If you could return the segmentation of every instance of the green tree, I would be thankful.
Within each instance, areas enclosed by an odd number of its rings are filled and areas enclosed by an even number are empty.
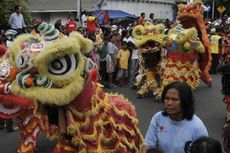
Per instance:
[[[0,0],[0,29],[6,29],[7,27],[8,20],[11,14],[12,13],[14,12],[14,8],[16,4],[20,4],[22,9],[22,13],[24,17],[25,23],[27,26],[30,25],[31,25],[31,13],[29,9],[25,6],[25,2],[26,3],[30,0]]]

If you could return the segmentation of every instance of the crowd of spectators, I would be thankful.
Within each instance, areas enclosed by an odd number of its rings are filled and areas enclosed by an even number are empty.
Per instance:
[[[94,47],[91,53],[85,56],[90,57],[97,65],[99,72],[99,82],[108,88],[114,88],[117,86],[125,87],[132,86],[135,81],[135,77],[138,73],[138,61],[140,56],[132,34],[133,27],[137,25],[143,25],[148,21],[154,24],[159,23],[164,23],[166,28],[165,32],[175,26],[176,21],[170,21],[169,19],[161,20],[155,20],[152,12],[147,20],[145,12],[141,13],[139,18],[126,27],[122,27],[118,22],[111,21],[108,11],[104,11],[103,14],[104,21],[103,25],[99,25],[97,17],[86,11],[84,11],[79,21],[72,13],[68,18],[67,23],[63,24],[61,19],[57,19],[55,23],[55,28],[62,32],[63,35],[67,35],[73,31],[77,31],[94,42]],[[206,128],[200,119],[194,113],[194,103],[191,89],[186,84],[177,82],[166,87],[162,95],[162,100],[165,107],[164,111],[159,112],[153,116],[150,126],[145,138],[145,150],[142,152],[151,152],[160,153],[164,151],[167,153],[175,153],[175,149],[177,153],[187,152],[188,150],[192,153],[222,153],[220,142],[208,137],[208,133]],[[225,55],[230,52],[230,18],[225,16],[221,19],[213,20],[205,20],[205,24],[210,37],[212,56],[212,66],[210,73],[215,74],[218,64],[222,62]],[[11,34],[11,38],[22,33],[24,28],[26,27],[23,17],[20,11],[20,6],[15,6],[15,12],[10,16],[9,23],[10,29],[15,30],[15,34]],[[223,139],[224,150],[228,153],[230,152],[230,128],[228,127],[224,130]],[[8,35],[1,34],[1,46],[7,46]],[[187,138],[194,141],[190,143],[186,142]],[[169,131],[165,131],[164,126],[169,127]],[[183,129],[183,134],[177,131],[179,129]],[[177,141],[175,142],[167,140],[175,140],[175,137]],[[2,126],[4,126],[4,122],[2,122]],[[185,150],[184,146],[187,146]],[[162,124],[163,126],[158,126]]]

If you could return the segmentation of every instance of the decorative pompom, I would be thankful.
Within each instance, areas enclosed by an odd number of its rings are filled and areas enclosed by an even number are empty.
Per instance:
[[[54,25],[46,23],[47,22],[43,22],[39,25],[38,25],[37,29],[41,34],[42,35],[44,36],[44,40],[49,41],[51,41],[59,38],[59,31],[56,29],[55,29]]]
[[[191,44],[188,42],[187,41],[184,45],[184,48],[188,50],[189,49],[191,48]]]
[[[34,85],[33,84],[33,79],[31,78],[26,78],[25,81],[26,84],[30,86]]]
[[[11,68],[10,73],[10,80],[15,80],[17,75],[19,72],[16,68]]]
[[[23,109],[27,109],[32,107],[33,106],[33,102],[30,100],[26,98],[20,96],[16,96],[10,93],[10,94],[5,95],[1,94],[0,96],[1,102],[4,106],[19,106]]]
[[[25,89],[29,88],[34,85],[32,76],[29,74],[23,73],[19,73],[16,77],[17,82],[21,87]]]

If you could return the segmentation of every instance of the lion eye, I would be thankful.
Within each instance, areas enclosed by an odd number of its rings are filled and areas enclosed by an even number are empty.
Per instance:
[[[10,93],[11,83],[7,83],[4,87],[4,93],[6,94]]]
[[[141,34],[143,33],[139,30],[135,33],[139,36],[143,35]]]
[[[10,68],[9,64],[7,60],[3,61],[0,65],[0,80],[5,80],[10,74]]]
[[[61,58],[57,59],[56,59],[50,63],[48,67],[49,71],[51,74],[60,76],[72,73],[73,72],[74,72],[77,66],[77,61],[76,57],[72,54],[73,55],[67,55]]]
[[[16,65],[18,69],[22,71],[26,71],[32,68],[33,67],[32,62],[32,57],[29,55],[22,53],[20,54],[16,57]]]

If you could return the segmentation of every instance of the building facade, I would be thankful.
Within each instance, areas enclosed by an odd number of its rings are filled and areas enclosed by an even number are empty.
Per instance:
[[[148,18],[150,13],[154,13],[154,18],[159,19],[164,19],[168,18],[171,20],[175,17],[173,16],[174,12],[174,8],[176,3],[176,0],[108,0],[105,6],[101,7],[104,9],[110,9],[117,10],[121,10],[134,15],[139,16],[140,16],[141,12],[145,12],[147,18]]]
[[[79,5],[78,7],[79,1],[79,0],[32,0],[28,3],[26,4],[29,9],[30,9],[32,13],[32,17],[35,19],[39,19],[43,21],[51,23],[55,23],[57,19],[61,19],[62,20],[62,24],[64,24],[67,22],[68,16],[72,13],[76,15],[77,17],[78,13],[78,11]],[[98,1],[99,0],[81,0],[81,8],[84,9],[90,10],[90,9],[94,8]]]
[[[70,13],[73,13],[77,15],[78,8],[79,8],[78,4],[80,4],[81,11],[82,10],[103,9],[116,10],[120,10],[134,15],[139,16],[141,12],[145,12],[146,14],[146,18],[148,18],[150,13],[154,13],[154,18],[159,19],[164,19],[168,18],[171,20],[175,18],[176,9],[176,3],[178,2],[185,1],[187,0],[64,0],[31,0],[28,6],[32,13],[32,17],[36,19],[40,19],[47,22],[54,23],[58,18],[62,19],[62,23],[65,24]]]

